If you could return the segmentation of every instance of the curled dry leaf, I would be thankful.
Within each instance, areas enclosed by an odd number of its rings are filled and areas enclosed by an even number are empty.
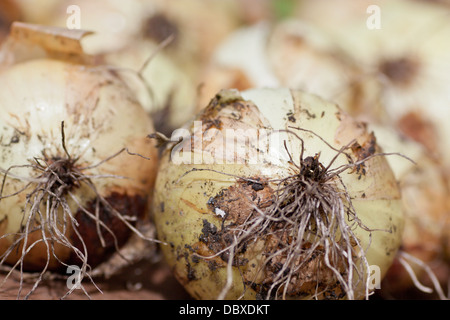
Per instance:
[[[22,62],[42,58],[47,58],[67,61],[73,63],[88,64],[92,64],[92,57],[85,54],[80,42],[82,38],[91,33],[83,30],[70,30],[62,28],[52,27],[19,22],[14,22],[11,27],[10,35],[3,44],[0,54],[0,67],[3,68]]]

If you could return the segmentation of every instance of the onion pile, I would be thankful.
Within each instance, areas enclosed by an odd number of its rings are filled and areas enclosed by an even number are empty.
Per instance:
[[[307,298],[361,298],[368,297],[376,283],[370,283],[372,267],[377,270],[375,279],[380,280],[388,270],[401,243],[403,219],[400,195],[394,175],[376,142],[375,136],[361,123],[354,120],[333,103],[308,93],[283,89],[254,89],[241,92],[230,90],[221,91],[189,126],[179,132],[180,141],[169,144],[162,157],[155,188],[153,207],[158,238],[167,244],[162,249],[176,276],[192,296],[199,299],[222,298],[229,299],[282,298],[286,299]]]
[[[118,250],[133,234],[146,238],[138,229],[148,221],[147,210],[157,168],[157,154],[153,141],[147,138],[148,133],[154,131],[152,122],[143,108],[134,97],[134,92],[117,74],[106,66],[89,63],[89,56],[84,55],[79,41],[86,33],[15,23],[1,53],[0,81],[3,85],[0,94],[2,116],[0,129],[1,151],[0,163],[1,181],[0,206],[0,264],[21,271],[36,271],[40,273],[37,284],[47,271],[65,272],[69,265],[77,265],[84,276]]]
[[[323,29],[347,55],[351,57],[362,70],[362,80],[375,78],[380,88],[379,100],[383,107],[383,113],[379,115],[380,119],[391,126],[399,128],[401,132],[424,145],[428,151],[450,166],[449,138],[450,132],[446,119],[450,116],[448,105],[449,98],[448,81],[450,43],[446,40],[450,37],[449,8],[432,2],[399,0],[383,1],[377,5],[380,12],[380,28],[374,30],[365,26],[370,16],[366,9],[373,3],[369,0],[355,2],[319,0],[311,3],[306,2],[299,8],[299,16]],[[322,19],[325,14],[328,19]]]
[[[365,120],[380,112],[380,106],[377,102],[379,87],[375,81],[366,80],[361,84],[362,70],[339,47],[335,46],[329,36],[320,29],[311,24],[299,19],[289,18],[275,24],[271,24],[263,21],[253,25],[240,28],[229,35],[216,50],[210,62],[205,65],[200,79],[204,84],[201,89],[197,110],[201,110],[218,90],[225,88],[235,88],[241,90],[257,87],[286,87],[310,92],[337,103],[348,112]]]
[[[372,93],[365,101],[373,102],[358,110],[359,114],[370,114],[369,121],[398,132],[380,140],[380,144],[414,154],[416,147],[411,147],[412,142],[399,141],[395,136],[399,134],[413,140],[422,145],[422,152],[415,153],[417,165],[409,170],[402,169],[404,174],[398,175],[408,220],[402,252],[417,257],[420,267],[415,270],[419,279],[428,281],[430,285],[433,277],[439,278],[442,286],[447,288],[450,276],[448,242],[450,238],[449,174],[450,170],[449,143],[450,131],[446,120],[450,117],[448,105],[450,97],[448,88],[449,52],[450,25],[448,21],[449,7],[435,2],[396,0],[376,3],[379,13],[379,29],[372,29],[366,26],[372,12],[367,12],[372,1],[360,1],[356,2],[319,0],[314,2],[304,2],[299,7],[297,16],[321,29],[361,69],[360,78],[364,92]],[[394,269],[388,283],[397,291],[406,291],[412,284],[411,277],[403,267]],[[432,269],[435,274],[422,276],[424,269]],[[375,113],[366,108],[374,105],[379,106]]]
[[[414,285],[424,291],[416,278],[426,282],[432,287],[436,286],[430,278],[437,277],[443,287],[447,286],[450,270],[448,266],[450,230],[449,181],[450,162],[447,158],[449,136],[447,123],[448,87],[445,73],[448,63],[446,46],[450,28],[445,18],[448,14],[448,8],[432,4],[408,1],[385,1],[378,4],[381,11],[381,30],[371,30],[366,24],[370,16],[370,1],[339,1],[320,0],[312,2],[300,2],[290,18],[273,24],[261,23],[237,30],[221,45],[204,73],[205,91],[198,109],[202,109],[214,92],[222,88],[237,88],[242,90],[254,87],[285,87],[304,90],[335,102],[353,116],[368,123],[381,138],[377,140],[382,149],[392,152],[399,152],[412,159],[414,163],[398,157],[389,157],[401,190],[407,223],[401,253],[382,292],[404,292]],[[405,267],[401,255],[413,256],[416,260],[409,259],[411,266]],[[426,45],[417,46],[417,39],[424,39]],[[249,43],[253,43],[252,50],[245,47]],[[414,59],[416,65],[413,69],[410,64]]]
[[[211,1],[193,0],[188,2],[175,0],[170,2],[157,0],[151,1],[129,0],[125,5],[123,1],[113,0],[105,0],[93,2],[88,0],[79,0],[73,1],[65,0],[60,2],[54,11],[54,16],[45,23],[65,28],[68,17],[66,10],[69,6],[77,6],[82,14],[80,27],[85,30],[94,31],[93,36],[83,39],[83,46],[86,52],[93,54],[100,55],[105,63],[115,66],[123,71],[131,70],[134,75],[126,81],[136,81],[136,72],[144,82],[144,88],[140,82],[132,85],[141,89],[138,96],[145,109],[152,115],[157,130],[168,134],[174,129],[179,127],[192,118],[196,103],[198,82],[197,75],[200,64],[209,59],[211,52],[226,34],[237,26],[240,20],[237,11],[237,3],[233,1]],[[128,72],[122,72],[123,77]]]
[[[21,289],[25,272],[37,272],[36,281],[27,298],[48,274],[57,274],[76,264],[84,277],[110,276],[136,258],[156,256],[158,243],[171,271],[192,297],[199,299],[365,299],[371,296],[394,297],[421,291],[447,300],[443,287],[450,286],[450,145],[449,114],[450,8],[447,1],[397,0],[370,1],[326,0],[305,1],[239,0],[98,0],[43,0],[38,8],[28,0],[6,0],[0,3],[0,96],[2,115],[0,130],[0,270],[6,270],[6,279],[19,272]]]

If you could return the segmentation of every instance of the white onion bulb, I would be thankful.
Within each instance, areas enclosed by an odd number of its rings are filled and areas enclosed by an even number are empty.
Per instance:
[[[129,239],[131,234],[139,234],[138,225],[148,220],[147,208],[154,182],[158,160],[154,144],[146,136],[153,131],[153,123],[143,108],[134,97],[134,93],[120,77],[106,66],[75,62],[81,57],[66,60],[66,55],[50,50],[65,42],[69,47],[78,41],[65,35],[68,31],[51,28],[30,27],[25,24],[17,24],[7,46],[3,46],[2,57],[14,57],[14,49],[35,48],[39,47],[48,53],[47,57],[39,56],[34,60],[31,55],[20,59],[4,61],[0,74],[0,82],[4,84],[0,90],[1,110],[3,115],[0,120],[0,171],[1,183],[0,206],[0,264],[9,265],[22,271],[65,271],[69,264],[75,264],[85,273],[104,261]],[[23,39],[17,36],[21,31],[28,36]],[[42,40],[32,46],[33,38]]]

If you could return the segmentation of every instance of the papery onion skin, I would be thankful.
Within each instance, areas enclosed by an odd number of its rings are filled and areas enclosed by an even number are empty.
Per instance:
[[[2,143],[0,165],[4,182],[0,204],[0,235],[13,234],[0,240],[0,253],[4,254],[24,227],[31,204],[26,204],[27,195],[37,186],[35,182],[16,195],[7,197],[25,186],[29,179],[37,179],[42,172],[29,167],[11,169],[4,179],[5,170],[13,166],[43,164],[49,164],[67,158],[69,154],[75,168],[80,169],[90,180],[96,191],[87,185],[86,180],[74,181],[74,186],[63,194],[77,223],[77,235],[69,222],[64,231],[62,210],[59,214],[60,230],[73,245],[82,251],[85,244],[89,264],[93,267],[102,262],[116,250],[114,236],[120,246],[126,241],[132,232],[104,203],[97,207],[98,199],[103,199],[124,216],[134,217],[139,221],[146,219],[149,195],[153,187],[158,157],[152,143],[145,136],[153,130],[153,124],[143,108],[134,98],[132,92],[116,74],[103,67],[74,64],[50,59],[37,59],[16,64],[0,72],[0,80],[4,85],[0,91],[1,108],[0,135]],[[65,270],[64,264],[82,264],[71,247],[55,242],[49,254],[49,244],[41,241],[24,257],[23,270],[41,271],[49,263],[48,270]],[[97,209],[100,219],[113,232],[102,231],[106,246],[101,246],[96,222],[85,214],[85,209],[95,214]],[[15,264],[22,255],[21,245],[7,257],[5,263]],[[39,229],[30,233],[27,241],[28,245],[42,238],[42,233]],[[45,215],[47,205],[44,200],[39,206],[41,213]],[[78,204],[73,201],[72,196],[77,199]],[[64,134],[61,126],[64,122]]]
[[[262,144],[259,149],[247,148],[247,155],[224,152],[222,142],[217,138],[223,133],[225,141],[236,138],[224,135],[226,129],[249,129],[288,130],[290,125],[313,131],[338,149],[356,138],[355,153],[351,156],[358,158],[365,152],[373,153],[379,151],[371,135],[366,130],[365,126],[354,121],[335,105],[313,95],[286,89],[255,89],[240,93],[232,90],[220,92],[197,118],[201,123],[193,123],[189,130],[193,140],[185,139],[177,146],[167,149],[163,154],[155,188],[153,207],[155,222],[159,239],[168,244],[161,246],[164,254],[175,275],[191,295],[197,299],[236,298],[252,299],[264,297],[258,290],[262,285],[256,271],[262,259],[261,250],[263,235],[255,235],[255,241],[244,254],[238,256],[241,263],[232,267],[232,282],[225,295],[221,294],[227,283],[227,258],[210,249],[225,239],[212,240],[224,223],[224,210],[212,207],[212,203],[235,188],[243,200],[247,189],[236,177],[259,179],[263,181],[284,177],[293,169],[282,145],[271,147]],[[364,174],[358,174],[355,170],[342,173],[341,178],[348,191],[359,218],[368,228],[383,229],[371,232],[371,243],[366,254],[368,264],[379,266],[382,278],[390,265],[400,244],[403,225],[403,219],[399,191],[391,169],[383,157],[376,156],[365,162],[366,169]],[[326,166],[336,154],[327,147],[317,136],[301,131],[295,131],[305,142],[304,157],[313,156],[320,152],[320,161]],[[300,140],[281,132],[294,161],[300,158]],[[357,227],[356,234],[365,249],[369,244],[368,232]],[[254,199],[265,199],[261,192],[276,188],[276,183],[268,182],[265,188],[252,189],[259,195]],[[313,293],[306,289],[286,298],[292,299],[310,297]],[[184,164],[176,161],[184,147],[186,159],[201,161]],[[347,164],[346,157],[341,154],[331,167]],[[364,290],[359,287],[354,298],[361,298],[365,296]],[[260,162],[249,164],[249,159],[257,156]],[[198,138],[203,138],[203,145],[195,144]],[[250,136],[250,146],[255,138]],[[214,258],[202,259],[213,254]],[[192,152],[186,151],[190,144]]]

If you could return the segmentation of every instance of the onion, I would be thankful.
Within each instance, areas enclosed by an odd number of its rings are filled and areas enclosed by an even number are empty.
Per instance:
[[[267,40],[271,27],[268,23],[263,21],[253,25],[241,27],[233,32],[220,43],[214,52],[210,61],[206,62],[202,70],[200,77],[201,86],[197,106],[198,112],[208,104],[210,97],[215,95],[220,89],[234,89],[243,90],[255,87],[276,87],[281,84],[271,69],[266,52]]]
[[[450,117],[448,105],[450,97],[448,87],[450,25],[448,21],[449,10],[446,6],[428,1],[382,1],[376,4],[380,10],[380,29],[371,30],[365,26],[369,16],[367,8],[374,3],[370,1],[359,1],[355,2],[318,0],[313,2],[304,2],[299,11],[299,16],[325,31],[345,53],[361,67],[361,85],[365,86],[366,79],[379,88],[377,93],[382,112],[375,115],[371,120],[390,127],[422,145],[425,149],[417,153],[416,166],[407,169],[403,167],[403,174],[399,175],[406,212],[407,221],[402,252],[416,259],[413,270],[420,281],[425,279],[429,282],[430,276],[438,278],[443,286],[447,286],[450,273],[448,258],[450,254],[448,249],[450,208],[448,204],[449,192],[450,163],[449,142],[450,133],[447,119]],[[387,282],[393,291],[398,292],[409,288],[414,277],[407,274],[404,265],[397,263]],[[381,146],[397,141],[395,148],[404,148],[404,141],[399,142],[392,134],[385,139],[379,139]],[[424,274],[426,264],[435,274]],[[416,280],[414,285],[424,291]]]
[[[201,0],[196,0],[188,1],[180,0],[168,1],[160,0],[158,8],[152,16],[148,16],[145,22],[142,26],[143,35],[152,40],[159,43],[172,33],[176,36],[168,48],[167,52],[181,65],[193,66],[195,74],[199,65],[207,61],[218,44],[232,31],[240,24],[241,15],[239,11],[239,2],[232,0],[211,0],[207,1]]]
[[[127,1],[126,5],[121,0],[95,1],[79,0],[73,1],[63,0],[59,0],[57,5],[53,10],[51,18],[46,21],[45,24],[63,28],[67,27],[67,22],[70,16],[67,11],[68,6],[76,6],[79,8],[80,22],[79,28],[92,31],[93,35],[82,40],[84,51],[90,54],[101,54],[123,49],[129,46],[130,42],[139,34],[141,25],[144,21],[146,16],[151,14],[156,10],[156,6],[153,1],[146,5],[144,1],[136,0]]]
[[[145,136],[154,130],[152,122],[143,108],[134,97],[134,93],[120,77],[107,66],[89,64],[89,57],[83,55],[79,40],[86,33],[15,23],[11,35],[2,50],[1,88],[0,93],[2,115],[0,122],[1,155],[0,165],[1,181],[0,208],[0,264],[22,271],[39,271],[38,283],[46,271],[65,272],[68,265],[76,264],[84,275],[103,262],[134,234],[145,237],[139,230],[139,225],[148,223],[147,208],[156,173],[157,157],[153,142]]]
[[[175,37],[165,52],[180,65],[195,73],[198,64],[207,59],[217,44],[232,30],[240,23],[240,16],[238,11],[238,4],[234,1],[216,1],[193,0],[188,2],[181,0],[166,1],[158,0],[149,1],[131,0],[125,2],[118,0],[102,0],[94,2],[86,0],[62,0],[59,5],[56,13],[48,24],[65,28],[68,15],[66,11],[68,6],[75,5],[79,7],[81,15],[81,28],[95,32],[94,36],[83,40],[85,49],[88,53],[95,54],[106,53],[133,47],[139,47],[139,42],[150,42],[158,44],[170,37]]]
[[[384,1],[377,4],[380,12],[380,29],[372,30],[365,25],[369,17],[367,9],[374,2],[369,0],[356,2],[319,0],[312,2],[304,3],[299,11],[301,17],[324,30],[363,70],[363,79],[377,79],[380,89],[380,101],[384,109],[381,120],[395,127],[399,127],[402,132],[422,144],[448,167],[450,162],[449,140],[450,132],[447,120],[450,115],[448,105],[449,100],[448,77],[450,67],[449,60],[450,44],[448,40],[450,36],[450,25],[447,18],[450,13],[447,7],[432,2],[400,0]]]
[[[165,244],[161,248],[175,275],[193,297],[200,299],[253,299],[257,298],[294,299],[301,298],[356,299],[367,298],[387,272],[401,243],[403,220],[400,195],[393,172],[376,142],[375,137],[363,124],[352,119],[335,104],[311,94],[296,90],[267,88],[243,91],[221,90],[192,123],[173,137],[174,142],[163,153],[155,187],[153,209],[158,238]]]
[[[405,215],[405,224],[401,249],[393,265],[389,270],[381,287],[381,293],[386,296],[393,296],[403,295],[414,287],[428,293],[437,293],[440,298],[445,298],[441,287],[446,287],[450,271],[444,257],[449,255],[447,242],[450,237],[450,221],[448,213],[450,212],[450,200],[448,196],[448,185],[443,173],[443,168],[427,151],[421,144],[401,134],[397,130],[385,126],[370,124],[369,128],[374,131],[380,144],[385,152],[398,152],[414,161],[409,161],[399,157],[389,157],[388,161],[395,175],[402,193],[402,199]],[[430,282],[430,276],[438,281],[430,284],[432,286],[425,289],[420,283],[426,283]]]
[[[267,46],[267,53],[271,68],[282,85],[291,88],[300,89],[320,96],[336,103],[353,115],[365,120],[370,119],[373,114],[379,113],[380,106],[376,103],[379,92],[373,82],[366,81],[361,86],[361,69],[351,58],[334,43],[333,39],[319,28],[301,19],[290,18],[277,23],[271,32]]]
[[[188,121],[191,120],[195,110],[197,94],[197,89],[195,78],[185,70],[178,65],[173,59],[152,42],[140,42],[126,49],[112,52],[103,56],[105,63],[113,65],[121,72],[122,77],[126,78],[128,83],[135,88],[136,96],[146,111],[150,114],[154,121],[156,130],[165,134],[170,134],[175,128],[179,128]],[[138,78],[135,73],[139,73]]]
[[[201,110],[215,93],[222,88],[232,88],[243,90],[253,87],[277,87],[281,86],[306,91],[336,102],[346,110],[356,116],[367,119],[380,112],[379,106],[376,102],[379,95],[377,83],[366,81],[361,85],[361,70],[324,32],[315,26],[300,19],[288,18],[271,23],[265,21],[252,25],[243,27],[230,34],[218,47],[211,61],[206,64],[201,79],[203,85],[201,89],[197,109]]]
[[[88,53],[102,56],[105,64],[112,64],[119,68],[131,70],[135,72],[128,81],[137,81],[135,75],[138,71],[141,78],[135,87],[148,90],[139,90],[139,100],[150,113],[159,132],[169,133],[190,120],[196,105],[199,65],[210,58],[211,52],[218,42],[240,22],[235,1],[210,1],[196,0],[188,1],[151,1],[131,0],[126,2],[117,0],[98,1],[80,0],[73,1],[65,0],[60,3],[58,10],[50,24],[65,28],[67,17],[66,8],[70,5],[76,5],[80,8],[82,29],[93,31],[93,36],[83,39],[83,46]],[[140,80],[146,81],[144,89]]]

